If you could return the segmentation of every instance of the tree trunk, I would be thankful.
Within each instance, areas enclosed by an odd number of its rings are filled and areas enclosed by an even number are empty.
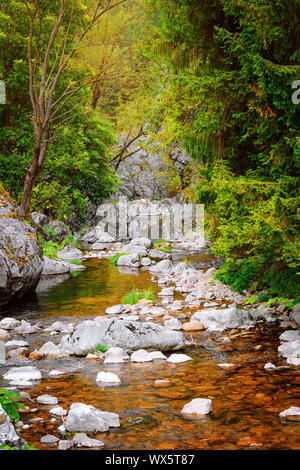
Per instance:
[[[37,137],[33,152],[33,157],[31,166],[27,170],[24,183],[22,199],[21,203],[18,209],[18,213],[19,217],[24,218],[29,210],[35,181],[41,170],[42,169],[48,145],[49,131],[49,127],[48,127],[41,138],[42,131]]]

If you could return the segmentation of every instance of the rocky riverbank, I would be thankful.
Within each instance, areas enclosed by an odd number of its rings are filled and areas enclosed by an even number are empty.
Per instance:
[[[160,360],[169,366],[193,361],[193,348],[198,346],[194,339],[200,335],[220,335],[225,348],[229,347],[233,337],[250,332],[259,324],[280,325],[285,331],[280,335],[277,356],[263,366],[268,372],[283,367],[275,365],[285,359],[287,368],[299,367],[300,355],[299,306],[295,307],[290,315],[283,314],[280,306],[276,309],[266,308],[264,304],[245,307],[246,296],[237,293],[213,278],[215,268],[200,270],[192,267],[186,262],[177,262],[170,259],[155,260],[148,255],[153,248],[150,241],[136,240],[130,246],[146,248],[146,253],[138,253],[138,260],[146,256],[150,261],[150,265],[126,266],[127,270],[150,271],[153,280],[161,287],[156,301],[142,299],[135,304],[119,304],[110,306],[97,317],[84,321],[66,322],[58,321],[46,327],[10,317],[2,319],[0,323],[0,336],[5,343],[6,363],[0,368],[5,387],[20,390],[34,387],[49,376],[64,381],[65,376],[87,365],[80,361],[95,360],[107,368],[96,374],[95,381],[110,386],[122,385],[122,378],[107,369],[110,364],[117,364],[121,367],[129,363],[156,363]],[[58,449],[70,448],[74,446],[95,447],[103,445],[102,441],[97,442],[84,434],[97,432],[101,423],[102,432],[107,432],[109,426],[103,418],[104,411],[86,410],[86,403],[74,403],[69,410],[61,407],[53,396],[51,402],[49,419],[58,423],[65,415],[70,426],[59,425],[57,431],[62,438],[43,436],[43,442],[55,444]],[[210,413],[215,404],[203,396],[190,403],[182,411],[183,415],[190,410],[194,413]],[[123,253],[124,247],[119,244],[100,251],[83,252],[81,257],[109,257],[119,249]],[[300,409],[294,406],[287,410],[282,410],[282,419],[297,419]],[[100,417],[94,428],[90,429],[90,421],[83,418],[88,411]],[[218,366],[224,370],[237,368],[237,364],[223,362]],[[70,429],[76,433],[73,439],[64,439],[65,433]],[[37,406],[50,406],[41,396],[37,401]],[[21,422],[15,427],[25,430],[28,425]],[[120,264],[115,269],[124,269],[124,265]],[[42,344],[39,348],[34,347],[37,343]],[[77,358],[75,367],[72,358]]]

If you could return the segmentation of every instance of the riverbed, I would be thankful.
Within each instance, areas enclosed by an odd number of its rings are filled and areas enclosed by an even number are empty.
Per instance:
[[[26,402],[27,410],[21,413],[21,421],[30,428],[20,430],[21,435],[27,443],[39,449],[56,449],[56,445],[44,445],[40,443],[41,436],[49,434],[62,438],[58,428],[62,423],[62,418],[54,418],[49,413],[50,406],[36,404],[37,395],[48,394],[58,397],[59,405],[67,410],[73,402],[81,402],[105,411],[114,412],[120,414],[121,426],[106,433],[92,436],[103,440],[105,449],[113,450],[170,449],[174,450],[197,449],[218,450],[257,449],[268,450],[299,449],[300,421],[282,420],[278,413],[299,403],[300,368],[287,365],[278,355],[279,336],[283,330],[276,324],[259,323],[249,330],[239,330],[211,333],[205,331],[185,333],[188,343],[184,352],[194,360],[180,364],[170,364],[163,360],[144,363],[105,364],[99,359],[78,358],[74,357],[63,359],[48,358],[31,362],[45,372],[45,378],[33,387],[21,390],[28,392],[33,402]],[[122,272],[116,267],[110,266],[108,260],[93,258],[85,261],[86,270],[61,279],[59,283],[45,283],[38,288],[36,297],[9,311],[1,312],[0,320],[8,315],[35,323],[44,328],[59,320],[66,322],[76,322],[104,315],[107,307],[121,303],[121,298],[135,287],[139,289],[152,289],[156,294],[160,289],[148,271]],[[181,414],[182,407],[194,398],[208,398],[212,400],[212,413],[201,417],[186,417]],[[117,374],[122,382],[117,385],[98,385],[95,380],[97,373],[102,370]],[[25,338],[35,349],[47,341],[56,341],[41,331],[38,335],[29,335]],[[66,371],[65,375],[55,379],[46,377],[46,371],[62,368]],[[158,379],[170,379],[168,387],[156,387],[154,381]],[[268,362],[276,362],[277,370],[266,370],[263,366]],[[218,364],[233,363],[235,368],[223,369]],[[0,378],[0,387],[8,385]],[[186,313],[185,309],[172,314]]]

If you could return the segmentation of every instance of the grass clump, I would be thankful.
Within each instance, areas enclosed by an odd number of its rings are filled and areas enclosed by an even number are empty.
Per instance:
[[[106,346],[99,343],[99,344],[96,345],[91,351],[91,353],[99,352],[104,353],[109,349]]]
[[[121,302],[124,304],[132,304],[130,305],[136,304],[139,300],[143,299],[155,301],[156,298],[155,295],[151,289],[146,289],[148,290],[141,291],[135,288],[129,293],[122,298]]]
[[[172,244],[168,242],[164,239],[161,238],[155,242],[155,249],[160,251],[171,252],[172,248]]]

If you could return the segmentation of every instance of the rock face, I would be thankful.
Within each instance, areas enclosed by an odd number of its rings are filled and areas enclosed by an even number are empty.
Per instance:
[[[44,263],[43,258],[42,248],[38,241],[36,233],[30,225],[17,218],[15,208],[9,203],[3,209],[3,199],[0,199],[0,233],[0,305],[8,304],[12,299],[18,299],[30,292],[34,291],[40,279]],[[7,211],[9,206],[10,213]]]
[[[120,347],[128,351],[142,349],[167,350],[175,350],[182,349],[185,345],[185,339],[182,333],[174,331],[152,322],[138,322],[116,319],[105,319],[96,321],[87,320],[79,324],[72,333],[63,337],[61,341],[61,349],[77,355],[85,355],[99,343],[108,347]]]

